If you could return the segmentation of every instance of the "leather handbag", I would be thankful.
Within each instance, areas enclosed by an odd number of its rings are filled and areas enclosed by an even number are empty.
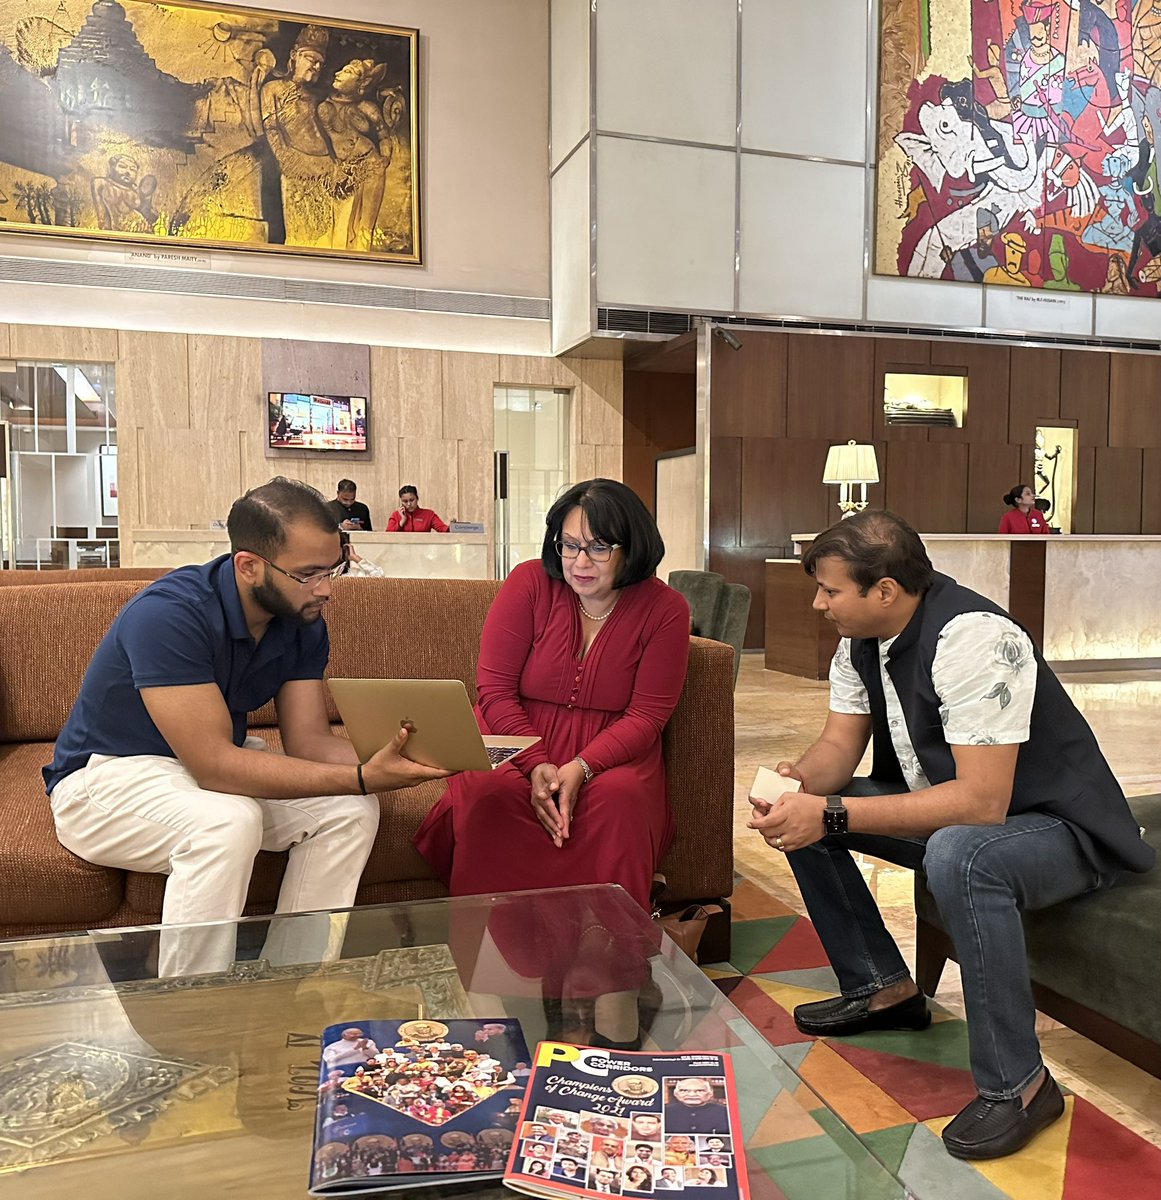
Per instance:
[[[698,949],[706,928],[709,917],[723,911],[720,905],[706,905],[692,904],[682,909],[663,915],[661,909],[661,902],[666,886],[665,876],[658,873],[654,875],[651,893],[651,917],[692,961],[697,962]]]
[[[698,949],[706,928],[709,917],[723,911],[720,905],[704,905],[693,904],[682,910],[665,915],[655,912],[654,916],[663,930],[692,961],[698,962]]]

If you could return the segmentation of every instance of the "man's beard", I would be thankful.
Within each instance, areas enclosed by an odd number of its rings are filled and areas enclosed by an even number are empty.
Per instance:
[[[273,617],[280,618],[293,625],[302,626],[313,623],[321,616],[321,608],[306,611],[292,604],[269,579],[267,572],[262,583],[254,586],[251,593],[253,598],[261,608]]]

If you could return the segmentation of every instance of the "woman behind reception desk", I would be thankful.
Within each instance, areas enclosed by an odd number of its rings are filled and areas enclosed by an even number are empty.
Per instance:
[[[1022,534],[1049,534],[1051,531],[1043,514],[1037,506],[1033,489],[1028,484],[1017,484],[1010,492],[1003,497],[1004,503],[1010,506],[1010,511],[1004,514],[999,526],[998,533],[1007,535]]]

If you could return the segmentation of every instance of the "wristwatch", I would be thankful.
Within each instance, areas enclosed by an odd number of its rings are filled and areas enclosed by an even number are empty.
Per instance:
[[[826,800],[826,808],[823,815],[824,831],[825,835],[843,834],[848,831],[848,811],[843,802],[843,797],[839,795],[827,795]]]
[[[593,779],[595,774],[584,759],[577,755],[574,760],[581,766],[585,783],[589,782]]]

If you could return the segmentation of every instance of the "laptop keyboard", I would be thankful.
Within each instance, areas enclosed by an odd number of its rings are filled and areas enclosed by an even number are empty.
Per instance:
[[[486,749],[490,762],[495,765],[501,764],[521,751],[519,747],[512,747],[487,746]]]

